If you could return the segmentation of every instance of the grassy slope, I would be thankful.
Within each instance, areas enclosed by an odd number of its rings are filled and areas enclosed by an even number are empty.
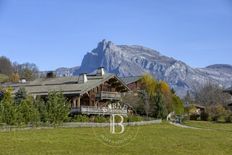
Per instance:
[[[8,76],[3,74],[0,74],[0,82],[4,82],[8,80]]]
[[[219,130],[232,132],[232,123],[216,123],[212,122],[200,121],[189,121],[184,123],[189,126],[201,128],[206,129],[210,129]]]
[[[232,136],[231,132],[210,131],[204,130],[185,129],[176,127],[163,123],[163,124],[139,127],[138,134],[135,139],[127,145],[122,147],[110,147],[102,143],[97,139],[92,129],[88,128],[50,129],[9,132],[0,132],[0,153],[5,155],[10,154],[36,155],[41,154],[148,154],[173,154],[190,154],[201,155],[213,154],[217,155],[224,154],[232,154]],[[101,133],[106,132],[100,128],[96,128],[94,131],[97,133]],[[138,128],[136,127],[129,127],[131,133]]]

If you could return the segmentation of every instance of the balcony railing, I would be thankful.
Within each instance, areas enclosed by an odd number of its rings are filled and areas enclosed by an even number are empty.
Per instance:
[[[107,107],[102,107],[86,106],[81,106],[80,111],[83,114],[100,114],[107,115],[116,114],[120,114],[127,115],[127,109],[111,109]]]
[[[121,94],[117,92],[112,92],[102,91],[96,96],[99,97],[102,101],[103,99],[112,100],[120,100],[121,98]]]

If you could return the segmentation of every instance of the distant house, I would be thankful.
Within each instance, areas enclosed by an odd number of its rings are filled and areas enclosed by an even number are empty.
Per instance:
[[[26,89],[27,93],[31,95],[35,98],[39,96],[43,98],[47,97],[49,92],[54,91],[58,91],[62,92],[65,97],[71,102],[71,109],[72,107],[71,113],[92,114],[110,114],[114,112],[119,113],[127,114],[127,108],[120,104],[121,94],[124,92],[130,91],[130,88],[119,78],[113,74],[105,73],[104,68],[99,68],[96,70],[96,74],[89,75],[85,73],[79,75],[74,77],[57,77],[49,76],[44,78],[40,78],[33,81],[24,83],[11,85],[14,89],[14,94],[18,91],[20,87],[24,87]]]
[[[141,82],[142,76],[131,76],[129,77],[121,77],[122,81],[127,85],[128,88],[129,86],[130,90],[134,91],[141,90],[141,86],[142,86]]]
[[[201,105],[195,104],[185,104],[184,107],[186,110],[194,107],[196,110],[193,112],[198,115],[199,115],[204,112],[205,112],[206,108],[206,107]]]

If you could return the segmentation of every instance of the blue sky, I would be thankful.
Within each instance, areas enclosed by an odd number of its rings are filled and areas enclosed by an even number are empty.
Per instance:
[[[163,54],[181,60],[194,67],[203,67],[214,63],[232,64],[232,0],[0,0],[0,55],[4,55],[8,57],[13,61],[21,62],[33,62],[37,64],[40,70],[51,70],[61,66],[70,67],[80,65],[84,54],[95,48],[98,42],[105,38],[117,44],[141,45],[158,50]]]

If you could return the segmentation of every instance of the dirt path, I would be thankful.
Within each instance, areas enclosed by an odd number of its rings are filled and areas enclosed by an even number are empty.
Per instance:
[[[203,128],[201,128],[193,127],[181,124],[177,123],[169,122],[170,124],[175,126],[183,128],[196,129],[201,129]],[[202,130],[211,130],[209,129],[204,129]]]

